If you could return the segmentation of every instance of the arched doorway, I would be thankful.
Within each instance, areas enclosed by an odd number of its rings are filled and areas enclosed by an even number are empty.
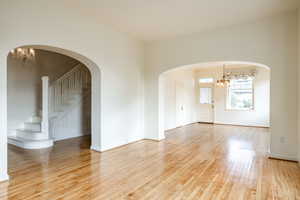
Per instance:
[[[101,123],[100,125],[101,119],[101,73],[100,69],[93,61],[88,58],[84,56],[69,50],[64,49],[50,46],[38,45],[24,45],[26,46],[22,46],[15,48],[31,49],[42,50],[59,54],[72,58],[78,61],[88,68],[91,78],[91,119],[91,149],[98,151],[100,151],[101,147]]]
[[[165,138],[165,130],[167,129],[165,120],[167,116],[165,116],[165,95],[167,91],[166,90],[164,86],[166,82],[166,75],[169,73],[178,71],[183,70],[194,70],[198,68],[208,68],[208,69],[213,67],[226,65],[230,66],[252,66],[257,68],[261,68],[267,70],[268,77],[269,75],[270,77],[270,68],[267,66],[262,64],[250,62],[234,61],[225,61],[221,62],[215,62],[201,63],[190,65],[177,67],[170,70],[168,70],[164,72],[159,75],[159,81],[158,102],[158,110],[159,114],[158,119],[158,127],[159,129],[158,134],[156,137],[157,140],[161,140]],[[265,114],[266,112],[266,123],[262,123],[262,127],[263,126],[269,127],[269,122],[270,104],[269,100],[268,100],[266,105],[267,107]],[[268,89],[269,92],[270,90],[270,79],[269,77]],[[193,119],[189,119],[190,123],[192,123]],[[178,125],[173,125],[173,129],[174,128],[179,125],[177,124]],[[209,124],[212,121],[208,120]],[[270,97],[270,94],[268,94],[268,98]],[[258,113],[257,112],[256,116],[260,114]],[[212,119],[214,115],[215,114],[212,114]],[[182,123],[178,123],[181,124],[185,124],[184,122]],[[175,115],[172,116],[176,116],[176,113]],[[196,81],[195,84],[197,84]]]
[[[26,45],[20,47],[27,48],[31,48],[38,49],[55,52],[61,54],[71,57],[79,61],[85,65],[89,70],[91,74],[91,109],[91,149],[98,151],[102,150],[101,149],[101,72],[100,67],[96,65],[93,61],[86,57],[75,52],[69,50],[51,46],[39,45]]]

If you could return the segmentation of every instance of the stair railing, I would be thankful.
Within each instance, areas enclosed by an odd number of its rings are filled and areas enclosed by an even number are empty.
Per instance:
[[[62,111],[63,107],[67,104],[74,93],[75,92],[82,92],[84,88],[89,88],[90,78],[89,72],[87,68],[85,67],[80,63],[79,63],[71,70],[55,81],[50,85],[49,90],[49,114],[50,114]]]

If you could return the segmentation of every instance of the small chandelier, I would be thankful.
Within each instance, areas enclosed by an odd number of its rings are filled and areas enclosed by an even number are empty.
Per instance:
[[[35,56],[35,50],[32,48],[16,48],[18,49],[14,49],[10,51],[10,55],[11,53],[12,57],[14,57],[18,59],[20,59],[24,62],[28,61],[29,60],[34,60]]]
[[[222,79],[218,79],[216,85],[219,87],[224,87],[230,83],[230,78],[229,80],[225,74],[225,63],[223,66],[223,72]]]

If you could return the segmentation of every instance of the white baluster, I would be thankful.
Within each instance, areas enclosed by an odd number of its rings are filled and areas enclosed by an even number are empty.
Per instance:
[[[59,111],[64,103],[68,101],[72,96],[73,92],[82,91],[82,89],[88,87],[89,75],[86,69],[82,68],[82,65],[79,64],[70,71],[65,74],[53,83],[52,82],[51,89],[51,93],[50,110],[51,112],[55,112]]]
[[[48,139],[49,137],[49,121],[48,117],[49,101],[49,78],[47,76],[43,76],[42,79],[42,133],[46,134],[47,136]]]

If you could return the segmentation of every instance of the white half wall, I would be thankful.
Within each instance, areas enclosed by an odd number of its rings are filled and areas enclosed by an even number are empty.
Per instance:
[[[159,86],[158,82],[160,74],[166,71],[182,66],[215,61],[244,61],[264,64],[271,68],[271,92],[270,113],[271,135],[271,145],[270,150],[272,155],[279,155],[287,158],[297,160],[297,108],[297,65],[297,29],[297,11],[285,13],[275,17],[265,19],[255,22],[239,25],[202,33],[179,37],[168,40],[151,42],[146,45],[146,77],[145,118],[146,138],[156,139],[160,137],[161,130],[159,124]]]
[[[57,119],[53,119],[53,121],[50,121],[50,132],[51,138],[52,138],[56,141],[87,135],[91,135],[91,102],[90,95],[85,96],[80,102],[78,102],[69,110],[62,116]]]
[[[101,94],[101,102],[96,102],[101,104],[101,119],[96,123],[101,125],[101,131],[97,132],[101,138],[101,145],[95,148],[102,151],[144,138],[143,122],[144,96],[143,97],[144,85],[143,75],[144,58],[143,43],[131,37],[113,30],[101,24],[94,18],[90,14],[83,11],[74,3],[67,1],[39,1],[29,0],[27,1],[6,1],[1,3],[0,12],[0,25],[2,27],[0,38],[1,45],[0,50],[0,177],[5,177],[7,173],[7,86],[6,77],[7,79],[7,65],[6,61],[8,52],[13,48],[26,45],[47,45],[69,50],[75,52],[88,58],[101,68],[101,91],[94,91]],[[50,12],[45,12],[45,7]]]

